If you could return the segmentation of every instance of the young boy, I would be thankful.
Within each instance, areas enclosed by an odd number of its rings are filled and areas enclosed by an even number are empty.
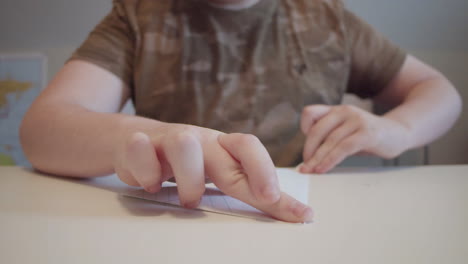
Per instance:
[[[360,19],[345,9],[339,0],[114,0],[112,12],[98,25],[33,105],[23,121],[21,137],[26,155],[37,169],[50,173],[78,177],[92,177],[116,172],[121,180],[130,185],[143,187],[147,192],[158,192],[163,181],[175,177],[181,202],[187,207],[196,207],[204,190],[205,177],[212,181],[225,193],[241,200],[281,220],[299,222],[312,220],[312,212],[309,207],[280,192],[274,166],[292,166],[304,161],[300,169],[303,173],[324,173],[348,156],[360,152],[370,153],[385,158],[395,157],[405,151],[431,142],[449,129],[459,115],[462,101],[453,86],[437,71],[396,47]],[[345,92],[388,104],[393,109],[381,117],[350,106],[339,105]],[[130,97],[136,107],[136,117],[117,113]]]

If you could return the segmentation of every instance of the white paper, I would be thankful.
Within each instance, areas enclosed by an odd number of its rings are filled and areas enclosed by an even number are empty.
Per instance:
[[[255,218],[271,218],[257,209],[245,203],[224,194],[213,184],[207,184],[205,193],[202,198],[199,206],[194,210],[200,210],[217,213],[242,217]],[[303,203],[308,204],[308,196],[309,182],[307,176],[297,173],[295,170],[287,168],[276,169],[277,171],[281,190]],[[157,193],[153,194],[146,192],[142,189],[131,189],[121,192],[122,195],[146,200],[174,206],[181,206],[178,197],[176,183],[165,182],[162,189]]]

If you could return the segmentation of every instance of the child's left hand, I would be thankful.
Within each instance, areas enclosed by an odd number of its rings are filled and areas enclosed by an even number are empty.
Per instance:
[[[353,106],[347,105],[334,106],[320,105],[313,105],[305,107],[301,119],[301,129],[307,138],[304,147],[303,155],[304,163],[299,167],[299,171],[303,173],[324,173],[330,170],[347,157],[354,154],[359,153],[373,154],[380,157],[389,159],[397,156],[407,149],[407,145],[408,129],[402,124],[388,118],[378,116]]]

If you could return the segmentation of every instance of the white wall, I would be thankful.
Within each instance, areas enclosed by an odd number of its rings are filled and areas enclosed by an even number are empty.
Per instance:
[[[466,28],[468,24],[468,1],[464,0],[394,0],[390,1],[382,0],[344,0],[350,9],[354,11],[392,39],[394,41],[405,48],[412,50],[447,50],[468,51],[468,32]]]
[[[48,56],[49,62],[49,78],[54,75],[71,53],[85,38],[87,34],[94,26],[108,11],[111,5],[111,0],[17,0],[1,0],[0,5],[0,53],[11,52],[36,51],[41,52]]]
[[[349,7],[385,34],[393,41],[421,59],[432,64],[448,76],[454,83],[462,94],[464,101],[468,102],[468,0],[463,0],[344,0]],[[0,53],[17,52],[41,52],[49,57],[49,78],[54,75],[71,53],[81,42],[92,28],[108,11],[112,0],[2,0],[0,4]],[[430,146],[430,162],[435,164],[446,163],[468,163],[468,111],[465,106],[462,117],[455,127],[449,134]]]

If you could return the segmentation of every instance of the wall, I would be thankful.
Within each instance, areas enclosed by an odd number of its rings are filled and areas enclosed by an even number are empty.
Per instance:
[[[48,56],[49,64],[49,79],[57,72],[71,53],[85,38],[88,33],[94,26],[108,11],[111,5],[111,0],[81,0],[77,1],[69,0],[2,0],[0,4],[0,53],[15,52],[41,52]]]
[[[393,41],[411,53],[431,64],[447,75],[460,91],[464,101],[468,102],[468,36],[466,26],[468,26],[468,0],[395,0],[391,1],[383,0],[345,0],[349,8],[361,16],[386,35]],[[53,76],[72,52],[81,42],[92,28],[108,11],[111,5],[111,0],[74,0],[2,0],[0,7],[0,53],[17,52],[41,52],[48,56],[49,62],[49,79]],[[460,163],[468,163],[468,111],[465,106],[463,114],[456,126],[450,133],[430,146],[430,163],[437,164]]]

